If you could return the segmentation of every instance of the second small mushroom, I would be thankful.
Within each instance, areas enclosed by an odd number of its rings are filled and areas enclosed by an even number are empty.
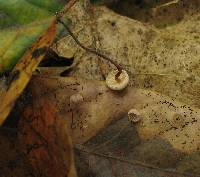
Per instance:
[[[128,112],[128,117],[129,121],[134,122],[132,123],[136,123],[140,121],[141,120],[141,116],[138,110],[134,109],[130,109]]]
[[[71,95],[70,98],[70,106],[73,107],[80,105],[83,101],[84,100],[82,95],[78,93],[77,94]]]

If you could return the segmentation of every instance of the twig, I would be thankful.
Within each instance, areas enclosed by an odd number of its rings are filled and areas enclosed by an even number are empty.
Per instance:
[[[73,33],[66,24],[62,21],[60,17],[58,15],[57,21],[63,25],[70,35],[79,46],[88,52],[92,53],[108,61],[114,65],[115,65],[118,71],[119,72],[115,75],[116,79],[119,77],[122,72],[122,67],[117,63],[113,60],[105,55],[100,53],[93,49],[91,49],[87,47],[86,47],[77,39]]]

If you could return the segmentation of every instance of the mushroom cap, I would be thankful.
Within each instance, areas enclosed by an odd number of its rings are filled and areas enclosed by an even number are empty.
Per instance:
[[[128,118],[130,121],[135,123],[140,121],[141,120],[141,116],[138,110],[134,109],[130,109],[128,112]]]
[[[73,106],[81,104],[83,101],[84,100],[82,95],[78,93],[77,94],[71,95],[70,98],[70,105]]]
[[[106,85],[112,90],[121,90],[125,88],[128,84],[129,80],[129,77],[126,71],[124,70],[122,70],[122,72],[116,81],[115,75],[118,73],[118,70],[114,70],[112,71],[108,74],[108,75],[106,79]]]

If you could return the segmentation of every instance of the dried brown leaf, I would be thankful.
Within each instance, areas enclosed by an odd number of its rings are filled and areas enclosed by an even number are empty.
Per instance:
[[[67,127],[67,123],[57,115],[54,106],[48,102],[44,103],[45,102],[38,102],[37,110],[33,109],[32,105],[27,106],[24,111],[19,127],[19,138],[22,149],[28,158],[35,171],[35,173],[41,176],[52,177],[61,177],[65,176],[72,177],[76,177],[76,173],[74,165],[72,146],[71,140],[68,134]]]

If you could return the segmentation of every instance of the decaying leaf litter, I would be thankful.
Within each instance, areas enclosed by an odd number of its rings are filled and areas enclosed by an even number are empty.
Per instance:
[[[16,99],[17,99],[28,83],[31,77],[33,72],[34,72],[41,61],[45,58],[46,54],[51,46],[56,35],[56,30],[57,18],[61,18],[74,4],[77,1],[73,0],[67,4],[63,10],[54,17],[50,25],[47,29],[30,48],[30,49],[25,52],[21,59],[18,63],[13,69],[8,78],[9,82],[5,92],[4,89],[1,94],[2,103],[0,107],[0,125],[2,125],[12,108]]]
[[[145,24],[114,13],[104,7],[90,7],[84,6],[78,3],[69,13],[69,17],[72,22],[72,26],[73,31],[78,31],[78,39],[91,47],[99,48],[102,51],[118,59],[121,64],[128,70],[132,80],[128,88],[122,92],[118,93],[112,91],[107,88],[104,81],[94,81],[94,79],[103,80],[103,76],[109,72],[108,63],[99,63],[97,57],[82,51],[69,36],[61,40],[57,46],[58,52],[64,56],[64,52],[69,50],[74,51],[74,59],[77,64],[69,75],[74,77],[62,78],[57,76],[41,75],[35,75],[30,83],[29,88],[34,97],[30,107],[35,111],[41,108],[44,103],[51,103],[55,106],[57,115],[66,121],[71,134],[74,144],[83,144],[78,146],[80,151],[86,150],[89,154],[84,160],[88,163],[94,163],[99,159],[94,157],[94,153],[104,155],[105,159],[102,162],[107,161],[110,154],[114,156],[115,160],[123,157],[129,164],[140,161],[139,165],[142,169],[135,169],[132,171],[127,167],[131,174],[134,170],[136,176],[149,176],[149,173],[143,173],[145,167],[154,169],[154,176],[162,176],[166,175],[163,171],[168,168],[171,176],[184,176],[183,171],[187,176],[197,174],[199,174],[198,160],[199,142],[198,143],[199,131],[198,119],[199,115],[198,102],[198,62],[198,52],[195,56],[190,50],[185,50],[191,47],[198,48],[198,40],[192,40],[186,34],[190,33],[191,24],[198,18],[198,10],[192,10],[192,4],[190,8],[193,15],[188,14],[177,24],[160,29],[150,24]],[[137,109],[141,115],[141,121],[135,125],[128,121],[126,115],[131,108]],[[78,102],[77,106],[71,109],[69,106],[70,97],[76,95],[81,95],[84,101]],[[115,127],[121,130],[117,136],[115,130],[112,138],[112,127],[107,127],[110,123],[114,126],[117,122],[119,125]],[[165,45],[164,41],[169,39],[175,40],[174,48],[170,48],[171,44]],[[97,165],[88,171],[92,171],[96,174],[102,166]],[[92,146],[101,146],[102,143],[102,149],[100,151]],[[185,61],[187,68],[180,68]],[[93,162],[86,159],[93,156]],[[183,1],[179,1],[177,6],[180,6]],[[95,135],[101,130],[101,132],[96,138]],[[104,143],[109,146],[103,149]],[[120,123],[115,121],[122,118]],[[105,136],[104,131],[110,132]],[[197,35],[198,31],[191,33]],[[176,84],[172,84],[176,78]],[[161,170],[163,173],[155,172]],[[187,57],[191,58],[190,63]],[[183,89],[188,86],[190,89]],[[115,31],[115,35],[110,35]],[[181,65],[173,64],[177,62]],[[72,123],[72,113],[74,122]],[[79,22],[78,25],[73,22]],[[160,152],[161,156],[156,152]],[[133,137],[130,142],[130,137]]]
[[[23,158],[25,155],[28,159],[32,168],[27,174],[34,176],[68,176],[75,177],[76,173],[74,165],[71,140],[67,133],[63,134],[62,132],[63,128],[61,128],[63,124],[56,124],[55,116],[44,113],[44,118],[36,119],[42,121],[39,126],[35,125],[31,126],[31,122],[24,120],[24,126],[22,123],[22,127],[18,132],[19,138],[21,145],[22,150],[18,153],[16,151],[16,156],[23,160],[22,156]],[[2,125],[5,120],[11,111],[14,105],[15,101],[20,95],[26,86],[30,79],[33,73],[39,64],[46,55],[55,37],[56,33],[56,27],[57,19],[63,16],[76,2],[75,0],[71,0],[64,8],[63,11],[56,14],[50,25],[41,37],[33,44],[31,48],[27,50],[19,62],[14,68],[7,78],[7,82],[4,81],[6,85],[1,89],[1,99],[2,103],[0,106],[0,124]],[[3,170],[6,169],[0,173],[4,176],[11,175],[24,175],[23,171],[18,170],[18,166],[16,164],[18,160],[14,158],[8,158],[11,164],[1,164]],[[19,173],[15,173],[13,169],[20,171]],[[54,130],[54,126],[59,127],[58,131],[56,128]],[[48,137],[53,134],[55,136]],[[50,125],[53,128],[49,129]],[[9,169],[12,169],[10,174]],[[52,108],[47,106],[46,108]],[[26,168],[25,164],[23,168]],[[63,149],[60,147],[64,146]],[[18,115],[21,117],[23,115]],[[1,160],[4,161],[4,158]]]

